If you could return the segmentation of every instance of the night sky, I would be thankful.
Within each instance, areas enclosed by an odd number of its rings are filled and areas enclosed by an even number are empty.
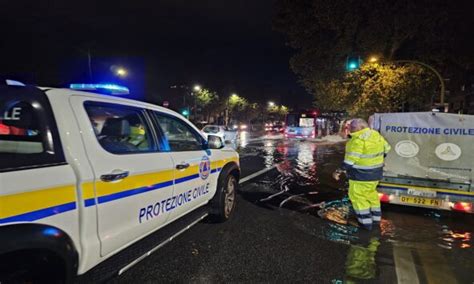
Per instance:
[[[198,83],[225,96],[235,92],[254,101],[272,100],[292,106],[311,103],[311,96],[298,85],[296,76],[290,71],[288,62],[292,51],[287,47],[283,36],[272,30],[273,0],[204,0],[198,1],[171,0],[167,1],[107,1],[23,1],[10,1],[3,3],[0,13],[0,30],[2,37],[0,44],[0,74],[25,80],[39,85],[64,86],[71,82],[85,81],[89,79],[87,71],[87,50],[91,50],[94,81],[107,81],[118,80],[111,75],[110,67],[115,64],[130,69],[130,76],[123,82],[139,93],[143,92],[147,100],[159,101],[169,95],[169,86],[177,84],[191,85]]]

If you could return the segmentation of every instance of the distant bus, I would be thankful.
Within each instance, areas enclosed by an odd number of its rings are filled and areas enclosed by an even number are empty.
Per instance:
[[[284,134],[286,138],[315,138],[316,134],[316,125],[317,111],[305,111],[303,112],[296,112],[290,113],[286,115],[285,124],[285,129]]]

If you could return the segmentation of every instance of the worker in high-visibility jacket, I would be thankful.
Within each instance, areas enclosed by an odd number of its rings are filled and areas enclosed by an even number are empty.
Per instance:
[[[334,175],[335,180],[339,180],[341,172],[345,171],[349,181],[349,198],[355,211],[359,223],[365,228],[371,230],[373,223],[377,223],[381,221],[381,209],[378,195],[376,188],[383,174],[384,159],[391,147],[380,133],[370,128],[365,120],[358,118],[352,120],[349,125],[350,135],[350,139],[346,145],[344,161],[342,167],[344,171],[336,171]]]

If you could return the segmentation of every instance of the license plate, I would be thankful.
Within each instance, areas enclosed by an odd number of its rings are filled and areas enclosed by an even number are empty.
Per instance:
[[[442,200],[429,198],[414,196],[401,196],[399,200],[403,203],[418,205],[430,206],[435,207],[441,207],[442,205]]]
[[[409,187],[407,192],[410,196],[411,195],[419,197],[436,197],[436,191],[420,190],[410,188]]]

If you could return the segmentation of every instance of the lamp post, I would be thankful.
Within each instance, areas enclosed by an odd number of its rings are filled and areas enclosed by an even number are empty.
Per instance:
[[[396,60],[393,62],[404,63],[408,63],[417,64],[423,66],[427,68],[435,74],[438,79],[439,79],[441,92],[440,97],[440,104],[444,106],[445,100],[445,84],[444,80],[439,72],[433,67],[432,66],[422,62],[414,60]]]
[[[194,111],[193,112],[193,116],[196,123],[197,116],[197,104],[196,93],[200,92],[202,89],[200,85],[199,84],[195,84],[192,89],[191,96],[193,97],[194,101],[194,108],[193,106]]]
[[[228,125],[230,121],[230,100],[235,99],[233,100],[237,100],[239,96],[235,93],[232,93],[226,101],[226,111],[225,120],[225,124]]]
[[[196,117],[195,112],[197,108],[196,105],[197,104],[196,99],[195,92],[198,92],[202,90],[202,87],[197,84],[193,86],[192,87],[188,85],[175,85],[169,87],[173,89],[178,89],[185,90],[182,92],[183,96],[182,111],[183,116],[185,116],[189,119],[190,115],[193,114],[195,118]],[[192,105],[188,106],[186,101],[186,97],[189,95],[194,98],[194,111]],[[183,114],[184,111],[187,114]]]
[[[268,105],[266,114],[267,118],[265,119],[270,120],[270,118],[271,116],[273,121],[274,119],[274,118],[271,113],[272,113],[272,109],[276,106],[275,102],[271,101],[269,101],[267,105]]]

